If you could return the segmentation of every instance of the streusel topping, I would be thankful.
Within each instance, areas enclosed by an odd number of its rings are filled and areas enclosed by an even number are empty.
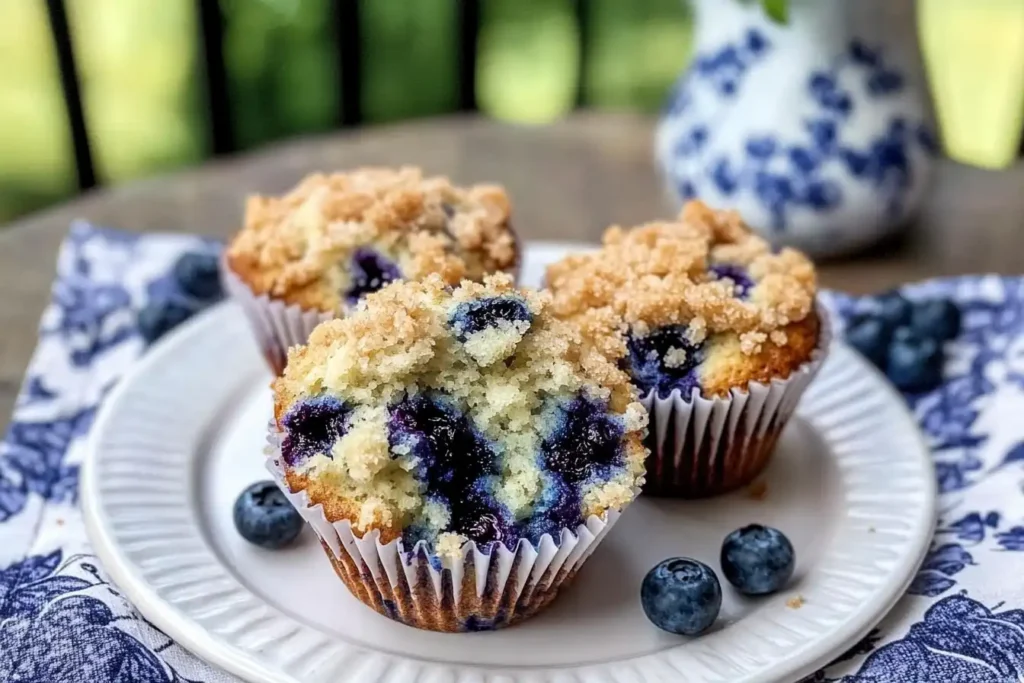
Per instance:
[[[365,295],[397,279],[419,279],[435,273],[452,286],[464,279],[480,280],[486,273],[512,269],[517,259],[515,239],[509,227],[510,203],[504,189],[494,185],[454,186],[445,177],[425,177],[418,168],[406,167],[398,169],[366,168],[344,173],[310,175],[286,195],[278,197],[254,196],[248,200],[243,227],[227,249],[228,264],[256,292],[308,308],[329,312],[350,309]]]
[[[652,222],[629,230],[614,226],[605,233],[601,251],[572,256],[547,268],[547,284],[554,293],[554,311],[563,318],[571,318],[607,306],[631,327],[657,327],[682,324],[689,326],[695,342],[708,333],[733,332],[755,340],[803,319],[813,310],[816,287],[815,268],[803,254],[787,247],[775,254],[768,242],[752,233],[735,212],[715,211],[700,202],[689,202],[676,222]],[[718,266],[742,268],[753,285],[749,287],[736,281],[736,275],[727,271],[723,277],[715,272]]]
[[[439,552],[457,552],[464,542],[513,544],[522,537],[537,542],[545,532],[556,537],[561,528],[575,529],[587,516],[628,504],[643,476],[646,452],[641,442],[648,418],[627,375],[602,354],[587,350],[576,327],[551,315],[548,294],[514,289],[510,275],[496,274],[451,290],[440,276],[394,284],[366,297],[364,305],[346,318],[323,323],[313,332],[306,346],[292,349],[284,374],[274,382],[276,417],[285,437],[282,455],[290,487],[305,492],[334,521],[349,519],[357,531],[380,530],[384,542],[400,535],[410,544],[422,540]]]
[[[699,202],[689,202],[676,221],[652,222],[627,230],[615,226],[606,231],[600,251],[571,256],[547,268],[547,284],[553,293],[554,314],[581,327],[585,345],[614,361],[623,362],[642,391],[656,389],[663,394],[679,388],[686,396],[697,387],[706,394],[721,395],[732,387],[788,375],[791,369],[808,358],[817,340],[818,321],[814,312],[816,276],[813,264],[800,252],[787,248],[774,252],[768,242],[752,233],[735,212],[716,211]]]

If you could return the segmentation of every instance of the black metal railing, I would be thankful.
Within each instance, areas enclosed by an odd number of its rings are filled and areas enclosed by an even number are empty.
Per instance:
[[[79,74],[76,64],[72,38],[69,29],[67,15],[63,0],[47,0],[47,11],[53,39],[73,147],[78,184],[79,190],[88,190],[96,185],[96,176],[82,101]]]
[[[211,153],[215,155],[227,154],[237,150],[237,143],[231,106],[229,77],[224,54],[224,41],[227,18],[217,0],[194,0],[198,19],[200,56],[206,106],[206,133]],[[76,65],[74,45],[63,0],[46,0],[47,7],[73,145],[79,190],[88,190],[101,182],[95,170],[87,122],[82,103],[80,73]],[[338,59],[339,125],[346,127],[359,126],[363,120],[361,108],[361,85],[363,49],[360,26],[361,0],[332,0],[333,40]],[[481,17],[481,0],[452,0],[456,5],[458,52],[457,65],[457,108],[462,111],[476,111],[477,59]],[[580,38],[580,58],[576,96],[576,106],[583,106],[585,98],[583,78],[586,57],[588,0],[575,0],[574,5]]]
[[[362,48],[360,12],[360,0],[333,0],[334,16],[336,29],[335,44],[339,59],[340,99],[340,123],[344,126],[356,126],[362,122],[361,100],[362,62]]]
[[[234,151],[235,145],[227,70],[224,59],[224,17],[219,3],[214,0],[196,0],[196,10],[200,33],[200,55],[202,59],[206,101],[208,110],[207,119],[209,144],[213,154],[225,154]]]

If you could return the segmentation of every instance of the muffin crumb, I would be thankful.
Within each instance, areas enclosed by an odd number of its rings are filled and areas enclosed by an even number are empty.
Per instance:
[[[762,501],[767,497],[768,491],[768,486],[765,480],[761,479],[754,482],[748,487],[747,492],[748,497],[757,501]]]
[[[667,352],[664,357],[664,362],[667,367],[675,368],[684,366],[687,358],[687,352],[685,349],[672,347]]]
[[[799,609],[805,604],[805,600],[802,595],[797,595],[790,598],[786,601],[786,606],[791,609]]]

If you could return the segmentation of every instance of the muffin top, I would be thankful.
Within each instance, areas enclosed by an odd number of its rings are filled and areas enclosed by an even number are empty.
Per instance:
[[[537,544],[545,533],[559,541],[561,528],[573,530],[587,518],[627,504],[642,481],[646,451],[641,443],[648,419],[626,374],[588,344],[582,344],[579,329],[550,315],[548,295],[514,288],[510,275],[497,274],[450,289],[437,274],[424,280],[395,283],[367,297],[353,315],[319,325],[305,346],[291,349],[285,373],[274,382],[275,415],[282,438],[281,463],[292,491],[305,490],[312,504],[321,504],[329,521],[349,520],[358,535],[378,529],[383,543],[400,536],[407,551],[420,540],[439,555],[454,555],[470,540],[486,552],[497,541],[513,548],[521,538]]]
[[[553,313],[580,326],[586,342],[600,345],[596,350],[626,369],[643,394],[654,391],[664,398],[677,389],[687,399],[696,390],[706,396],[723,396],[733,388],[784,377],[809,358],[818,340],[819,322],[815,310],[816,275],[812,263],[800,252],[786,248],[775,253],[765,240],[753,234],[734,212],[716,211],[699,202],[689,202],[676,221],[647,223],[627,231],[615,226],[606,231],[600,251],[569,257],[549,267],[546,281],[553,294]]]
[[[444,177],[425,178],[419,169],[408,167],[399,169],[366,168],[344,173],[310,175],[286,195],[278,197],[251,196],[247,203],[243,228],[227,248],[229,267],[256,292],[300,307],[327,312],[346,312],[364,296],[397,279],[419,279],[435,272],[451,286],[466,278],[479,281],[485,273],[512,269],[517,259],[515,239],[509,227],[510,202],[503,188],[491,185],[477,185],[467,188],[455,187]]]

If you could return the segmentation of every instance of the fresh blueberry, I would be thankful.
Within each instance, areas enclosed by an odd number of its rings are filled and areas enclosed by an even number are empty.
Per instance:
[[[671,558],[660,563],[647,573],[641,585],[641,605],[647,617],[653,624],[666,631],[683,635],[697,635],[710,627],[717,617],[721,607],[722,593],[719,580],[711,568],[695,560],[683,558]]]
[[[182,290],[191,296],[203,301],[209,301],[219,298],[223,295],[221,283],[218,258],[215,254],[203,252],[187,252],[178,259],[173,268],[173,274]]]
[[[467,337],[483,330],[496,327],[503,322],[510,322],[524,321],[529,325],[532,321],[532,313],[521,298],[514,296],[501,296],[464,302],[457,305],[452,315],[450,324],[457,337],[460,341],[465,341]]]
[[[959,308],[951,301],[947,299],[936,299],[914,303],[910,320],[910,327],[920,336],[933,338],[941,342],[949,341],[959,335],[961,327],[961,316]]]
[[[627,338],[628,356],[627,371],[643,393],[656,388],[659,396],[667,397],[674,389],[679,389],[683,395],[688,397],[699,381],[695,368],[703,361],[704,355],[703,345],[693,345],[688,339],[686,326],[674,325],[659,328],[642,337],[631,335]],[[673,349],[682,357],[675,358],[669,353]]]
[[[401,277],[399,267],[372,249],[366,248],[358,248],[353,255],[350,268],[351,276],[351,284],[346,294],[346,300],[350,305],[354,305],[367,294],[377,291],[393,281]]]
[[[753,287],[754,283],[745,269],[740,266],[732,264],[715,264],[710,267],[710,271],[716,274],[719,279],[729,278],[734,283],[737,296],[742,299],[746,298]]]
[[[889,347],[885,369],[888,377],[896,387],[905,392],[918,393],[931,390],[941,385],[943,360],[941,344],[933,338],[919,336],[915,330],[906,327],[897,329]]]
[[[772,593],[783,587],[791,577],[795,567],[795,553],[792,545],[785,535],[776,529],[756,524],[752,524],[731,532],[723,542],[720,559],[723,572],[727,580],[741,592],[748,595],[762,595]]]
[[[606,407],[600,403],[581,396],[563,406],[559,406],[555,429],[542,443],[540,448],[543,465],[550,471],[559,475],[568,483],[576,483],[584,481],[594,474],[600,474],[602,469],[623,465],[622,439],[624,431],[622,425],[608,415]]]
[[[251,485],[241,493],[234,504],[233,517],[236,529],[243,538],[251,543],[267,549],[278,549],[286,546],[296,539],[302,530],[303,519],[272,480],[265,480]]]
[[[137,323],[140,334],[147,343],[152,343],[186,320],[194,313],[194,309],[182,303],[174,301],[155,301],[146,305],[138,314]]]
[[[868,359],[872,364],[884,370],[889,346],[892,336],[892,328],[882,319],[873,315],[863,314],[852,319],[846,329],[845,337],[848,343]]]
[[[282,421],[287,433],[281,445],[282,456],[288,465],[294,465],[308,458],[318,454],[330,455],[332,447],[347,431],[351,408],[337,397],[321,396],[301,401],[294,405],[283,417]]]
[[[880,296],[877,301],[877,311],[876,315],[882,320],[892,329],[909,323],[912,310],[912,304],[898,292],[890,292]]]

